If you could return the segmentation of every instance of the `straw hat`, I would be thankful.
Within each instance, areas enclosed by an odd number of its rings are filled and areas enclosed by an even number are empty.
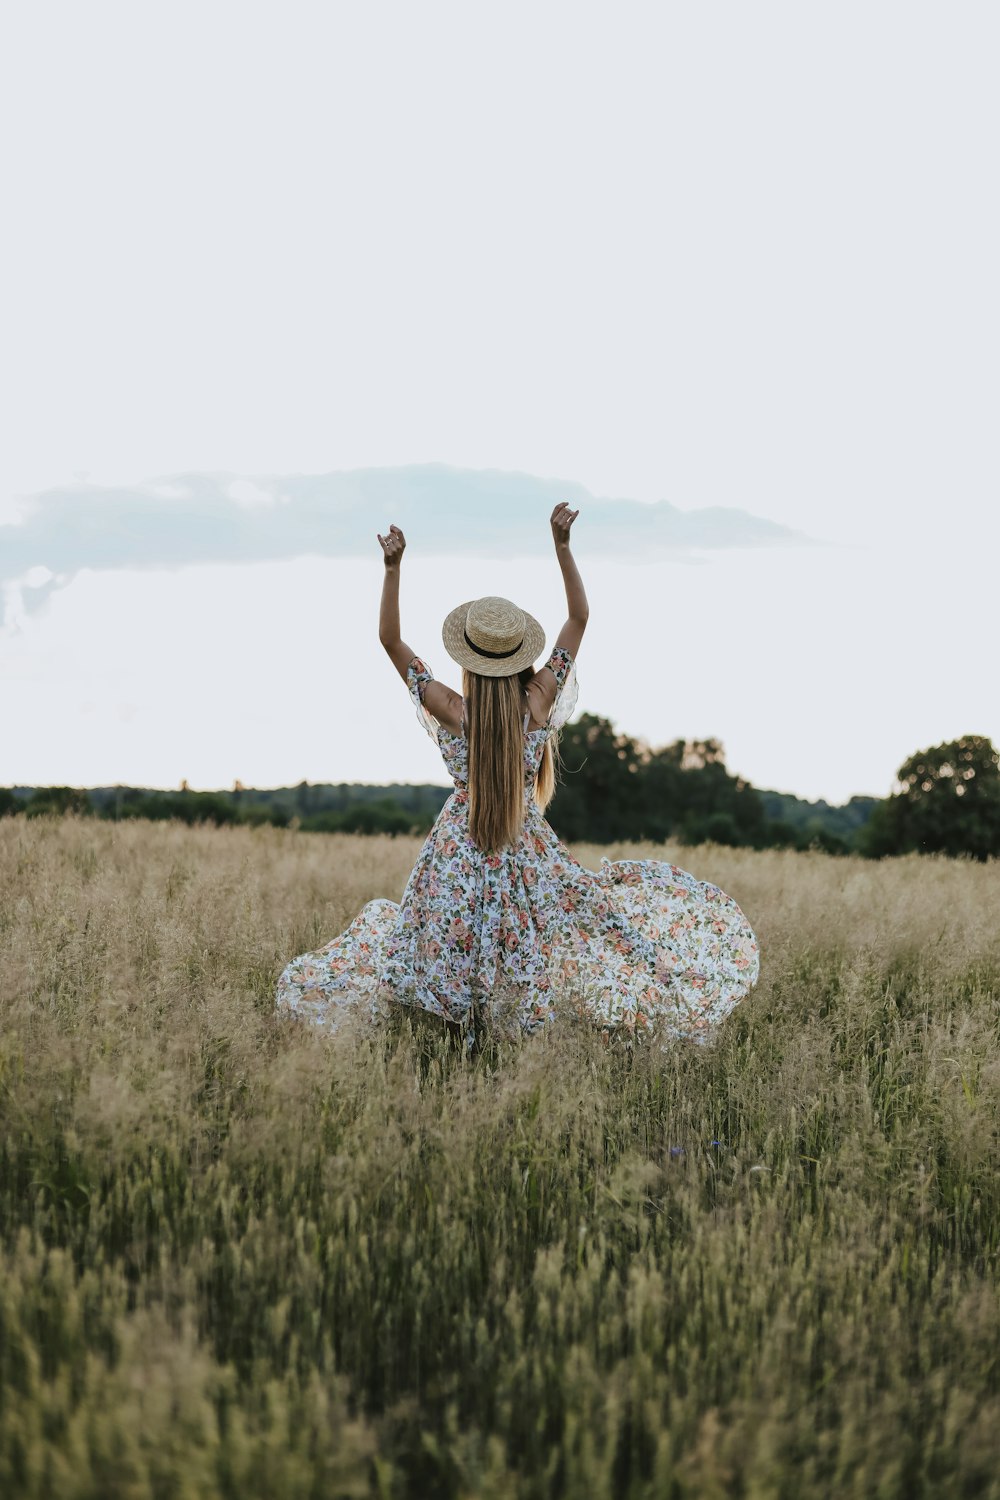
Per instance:
[[[442,635],[445,647],[452,659],[469,670],[481,675],[498,677],[515,674],[531,664],[542,654],[545,643],[544,631],[535,619],[510,601],[500,597],[488,596],[462,604],[448,614],[443,626]]]

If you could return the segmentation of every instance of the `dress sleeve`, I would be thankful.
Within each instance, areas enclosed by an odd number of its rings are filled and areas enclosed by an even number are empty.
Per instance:
[[[422,659],[413,657],[407,668],[407,686],[412,701],[416,709],[418,720],[431,738],[438,744],[439,721],[425,709],[422,699],[424,686],[434,680],[433,673]]]
[[[575,712],[578,696],[578,688],[575,659],[563,648],[555,647],[545,665],[551,670],[557,681],[558,689],[548,722],[549,727],[554,730],[562,729]]]

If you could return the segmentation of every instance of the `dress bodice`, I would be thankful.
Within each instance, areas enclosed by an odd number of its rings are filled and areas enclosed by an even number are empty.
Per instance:
[[[574,660],[564,648],[555,647],[544,665],[552,671],[557,681],[557,694],[547,724],[535,730],[528,730],[527,726],[530,715],[525,715],[523,756],[526,798],[531,796],[546,742],[550,734],[564,725],[575,710],[578,692]],[[441,724],[424,706],[423,695],[426,684],[434,680],[432,671],[422,659],[414,657],[407,668],[407,685],[421,724],[438,746],[450,775],[457,789],[464,790],[468,787],[468,743],[464,733],[454,733]]]
[[[438,745],[456,788],[465,789],[468,784],[468,743],[464,734],[455,734],[440,725],[438,733]],[[552,731],[550,725],[529,732],[525,724],[523,758],[526,795],[531,796],[547,738]]]

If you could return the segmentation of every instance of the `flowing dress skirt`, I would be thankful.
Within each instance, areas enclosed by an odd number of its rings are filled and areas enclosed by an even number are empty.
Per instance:
[[[499,855],[482,856],[467,838],[467,791],[451,794],[423,847],[399,904],[383,898],[368,903],[346,930],[317,951],[295,958],[279,977],[277,1005],[332,1030],[347,1011],[360,1006],[373,1016],[392,1003],[413,1006],[461,1025],[488,1016],[509,1028],[532,1032],[567,1008],[604,1029],[707,1041],[755,983],[759,972],[759,946],[745,915],[729,895],[678,866],[655,860],[602,861],[597,873],[578,863],[532,803],[519,842]]]

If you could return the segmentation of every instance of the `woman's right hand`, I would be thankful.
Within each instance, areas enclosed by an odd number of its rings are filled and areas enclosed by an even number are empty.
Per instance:
[[[567,502],[563,502],[555,507],[550,520],[554,543],[557,548],[561,546],[568,546],[570,541],[570,530],[573,523],[579,514],[579,510],[572,511]]]

